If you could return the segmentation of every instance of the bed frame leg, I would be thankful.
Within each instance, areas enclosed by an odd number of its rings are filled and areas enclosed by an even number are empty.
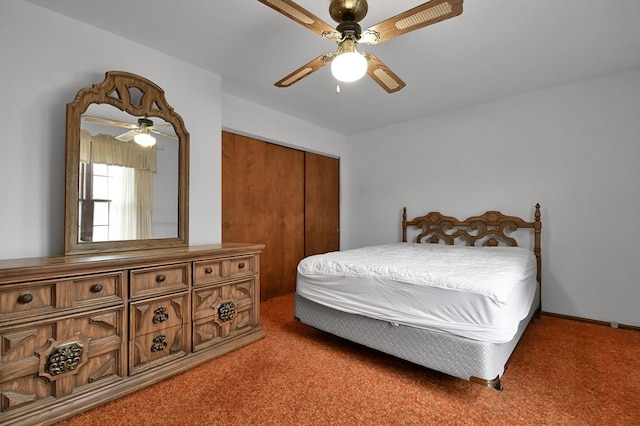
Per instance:
[[[491,380],[483,379],[476,377],[471,377],[469,380],[474,383],[480,384],[485,386],[493,388],[497,391],[502,391],[503,389],[501,384],[501,380],[499,375],[497,377]]]
[[[502,387],[500,378],[497,378],[493,387],[496,391],[502,392],[503,388]]]

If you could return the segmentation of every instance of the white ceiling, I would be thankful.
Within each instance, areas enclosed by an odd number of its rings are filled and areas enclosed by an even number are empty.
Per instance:
[[[33,3],[74,18],[192,63],[221,75],[224,91],[346,135],[542,88],[640,66],[640,0],[466,0],[462,15],[373,46],[366,45],[359,50],[372,52],[407,83],[407,87],[394,94],[388,94],[367,77],[355,83],[341,85],[342,93],[337,95],[329,67],[324,67],[288,88],[277,88],[272,84],[322,53],[334,51],[336,46],[256,0],[213,1],[209,0],[27,0]],[[369,0],[369,13],[360,24],[364,29],[424,2],[420,0]],[[335,27],[328,13],[329,0],[297,0],[298,4]]]

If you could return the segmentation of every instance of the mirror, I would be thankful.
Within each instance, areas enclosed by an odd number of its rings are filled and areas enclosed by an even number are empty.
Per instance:
[[[89,253],[188,246],[188,168],[189,136],[182,119],[165,100],[163,90],[149,80],[131,73],[112,71],[106,73],[105,81],[79,91],[74,101],[67,105],[65,231],[65,254]]]

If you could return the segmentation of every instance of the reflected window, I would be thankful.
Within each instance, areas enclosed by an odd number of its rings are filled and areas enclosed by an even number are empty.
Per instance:
[[[81,198],[79,206],[79,233],[81,241],[94,242],[120,240],[134,238],[136,234],[136,221],[129,218],[135,217],[135,201],[130,190],[133,186],[134,172],[132,168],[96,163],[81,163],[80,178],[80,190]]]

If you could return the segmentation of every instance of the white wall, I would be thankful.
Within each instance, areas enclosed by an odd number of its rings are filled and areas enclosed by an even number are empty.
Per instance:
[[[218,243],[221,239],[221,159],[222,97],[220,76],[114,35],[20,0],[0,3],[0,91],[2,98],[0,105],[0,180],[2,184],[0,218],[0,259],[56,255],[63,254],[64,236],[64,164],[66,104],[72,101],[80,89],[102,81],[107,70],[129,71],[145,77],[162,87],[169,103],[183,118],[191,139],[190,178],[190,244]],[[231,128],[238,123],[259,137],[305,147],[315,151],[340,156],[339,151],[325,140],[335,140],[333,133],[295,120],[293,127],[281,123],[290,123],[289,117],[231,97],[226,118]],[[278,126],[267,125],[264,118],[277,118]],[[242,109],[232,109],[239,104]]]
[[[234,133],[257,138],[272,143],[335,157],[341,157],[347,150],[347,138],[343,135],[308,123],[290,116],[250,102],[228,93],[222,93],[222,125],[224,130]]]
[[[640,247],[640,68],[626,72],[539,91],[426,118],[358,135],[350,143],[349,185],[343,189],[345,193],[343,208],[348,221],[342,225],[347,232],[345,248],[399,240],[401,207],[407,206],[410,218],[433,210],[463,218],[493,209],[532,220],[534,203],[542,205],[543,307],[544,311],[640,326]]]

